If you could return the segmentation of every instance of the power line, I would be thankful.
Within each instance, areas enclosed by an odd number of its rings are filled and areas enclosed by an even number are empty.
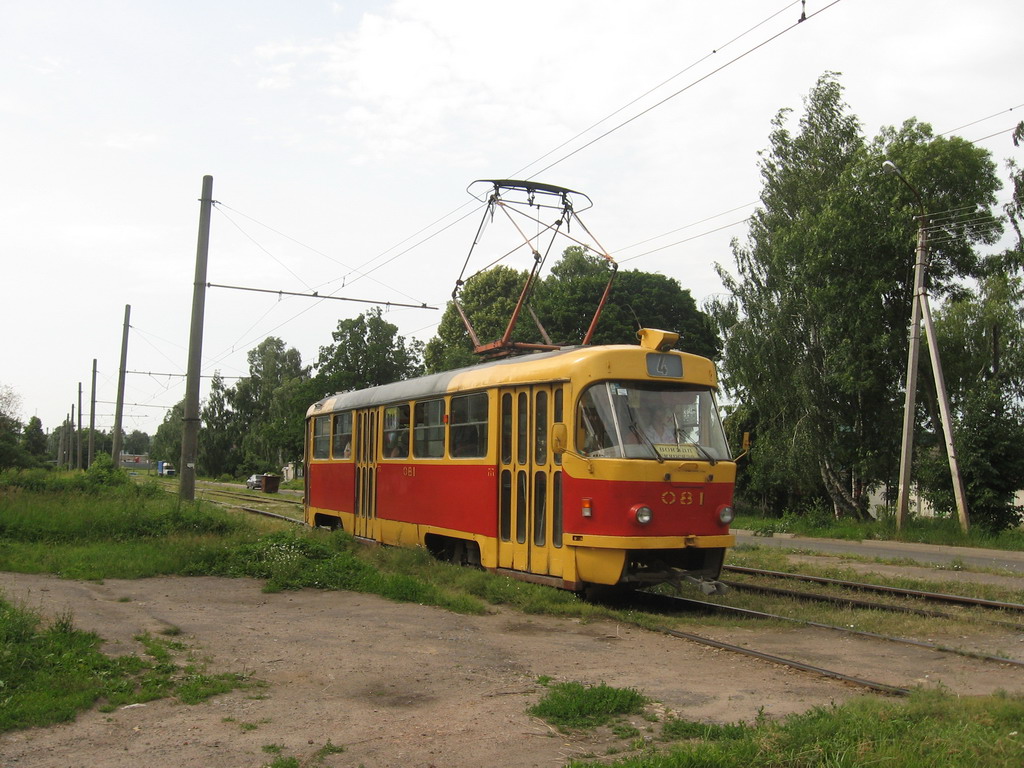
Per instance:
[[[324,300],[333,300],[372,304],[376,305],[423,309],[437,309],[437,307],[429,306],[425,303],[413,304],[377,300],[353,298],[330,295],[321,295],[315,291],[307,294],[281,290],[265,289],[212,283],[208,282],[207,287],[228,289],[253,292],[274,294],[280,296],[291,296],[313,298]]]
[[[1017,126],[1013,126],[1009,128],[1004,129],[977,139],[971,141],[970,143],[975,144],[1005,133],[1010,133],[1014,131]]]
[[[745,51],[719,67],[696,79],[687,85],[598,136],[554,162],[532,174],[529,178],[534,178],[582,151],[675,98],[707,79],[727,68],[794,29],[805,21],[810,19],[838,4],[842,0],[834,0],[823,8],[807,16],[802,14],[800,19],[796,22]]]
[[[950,130],[944,132],[937,135],[937,137],[941,137],[959,131],[963,129],[991,119],[998,116],[1002,115],[1024,106],[1024,103],[1008,108],[992,114],[986,117],[980,118]]]
[[[744,204],[705,218],[682,226],[664,233],[646,239],[622,248],[616,249],[616,254],[630,249],[698,225],[712,220],[733,212],[755,205],[761,201],[757,200]],[[633,256],[632,258],[636,258],[639,256]],[[646,254],[638,254],[641,256]]]
[[[692,236],[630,257],[617,259],[618,263],[622,264],[650,254],[694,240],[750,221],[750,217],[745,218]]]
[[[131,374],[168,377],[179,378],[184,378],[188,374],[141,371],[128,370],[126,373]],[[223,379],[233,379],[242,378],[244,377],[222,376],[219,377]],[[218,375],[205,375],[200,378],[216,378]]]
[[[686,91],[786,33],[802,22],[824,12],[841,0],[834,0],[823,8],[809,15],[803,13],[797,22],[765,40],[718,68],[696,80],[657,103],[609,130],[530,176],[533,178],[555,166]],[[780,14],[796,5],[795,1],[789,4],[703,57],[622,107],[616,110],[567,141],[528,164],[522,171],[565,146],[625,109],[721,50],[735,42]],[[471,203],[467,202],[429,224],[372,259],[359,266],[360,271],[392,251],[462,210]],[[442,229],[433,233],[396,254],[372,270],[359,274],[363,277],[427,242],[474,213],[476,208]]]
[[[715,48],[709,53],[699,58],[673,75],[602,118],[564,142],[510,175],[514,178],[533,165],[585,135],[600,125],[643,99],[718,53],[782,13],[801,2],[801,0],[797,0],[772,14],[722,45]]]

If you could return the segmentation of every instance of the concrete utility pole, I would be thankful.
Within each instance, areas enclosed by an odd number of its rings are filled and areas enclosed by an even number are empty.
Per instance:
[[[115,468],[120,466],[120,456],[122,448],[122,428],[124,395],[127,361],[127,352],[130,322],[131,305],[125,305],[121,353],[113,433],[112,457]]]
[[[97,369],[97,360],[93,358],[92,365],[92,372],[89,427],[90,431],[88,439],[88,460],[87,467],[92,465],[94,458],[95,441],[94,437],[95,431],[96,389]]]
[[[885,161],[882,168],[885,172],[895,174],[914,196],[919,208],[917,241],[908,358],[896,521],[896,528],[900,530],[907,516],[910,487],[916,405],[916,393],[921,321],[924,320],[949,465],[961,529],[965,534],[969,529],[969,518],[966,504],[964,487],[956,456],[949,403],[930,311],[925,281],[928,264],[927,238],[928,218],[919,192],[904,176],[897,166],[890,161]]]
[[[213,200],[212,195],[213,177],[207,174],[203,179],[195,274],[183,425],[181,457],[178,470],[179,480],[179,499],[186,501],[194,501],[198,450],[198,439],[200,424],[199,395],[208,257],[210,224]]]
[[[82,434],[82,382],[78,383],[78,419],[77,432],[76,455],[77,459],[76,464],[77,469],[83,469]]]

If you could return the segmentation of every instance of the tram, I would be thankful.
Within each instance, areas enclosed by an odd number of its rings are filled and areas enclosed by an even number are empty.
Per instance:
[[[325,397],[307,411],[305,520],[308,525],[344,529],[355,537],[388,545],[426,548],[437,556],[516,578],[576,591],[600,587],[633,588],[662,583],[693,583],[707,592],[716,591],[726,549],[732,545],[733,493],[736,470],[716,404],[717,373],[711,360],[672,349],[678,338],[674,333],[644,328],[636,345],[578,346],[504,358],[453,371]]]

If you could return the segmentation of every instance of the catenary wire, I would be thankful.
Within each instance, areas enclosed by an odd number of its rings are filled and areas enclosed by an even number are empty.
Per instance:
[[[694,80],[687,85],[601,134],[569,153],[530,175],[531,179],[547,171],[635,121],[706,80],[736,63],[791,31],[804,22],[830,9],[843,0],[834,0],[823,8],[808,15],[804,15],[796,22],[776,33],[720,66]]]

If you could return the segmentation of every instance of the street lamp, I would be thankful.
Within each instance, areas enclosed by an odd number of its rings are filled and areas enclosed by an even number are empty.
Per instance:
[[[917,241],[910,327],[907,371],[896,522],[897,529],[901,528],[907,513],[911,473],[920,333],[920,323],[924,320],[950,470],[960,524],[964,534],[970,529],[962,477],[959,470],[953,438],[949,404],[925,284],[925,279],[928,263],[927,240],[928,217],[920,194],[893,162],[887,160],[882,163],[883,172],[894,174],[913,194],[919,208]]]

